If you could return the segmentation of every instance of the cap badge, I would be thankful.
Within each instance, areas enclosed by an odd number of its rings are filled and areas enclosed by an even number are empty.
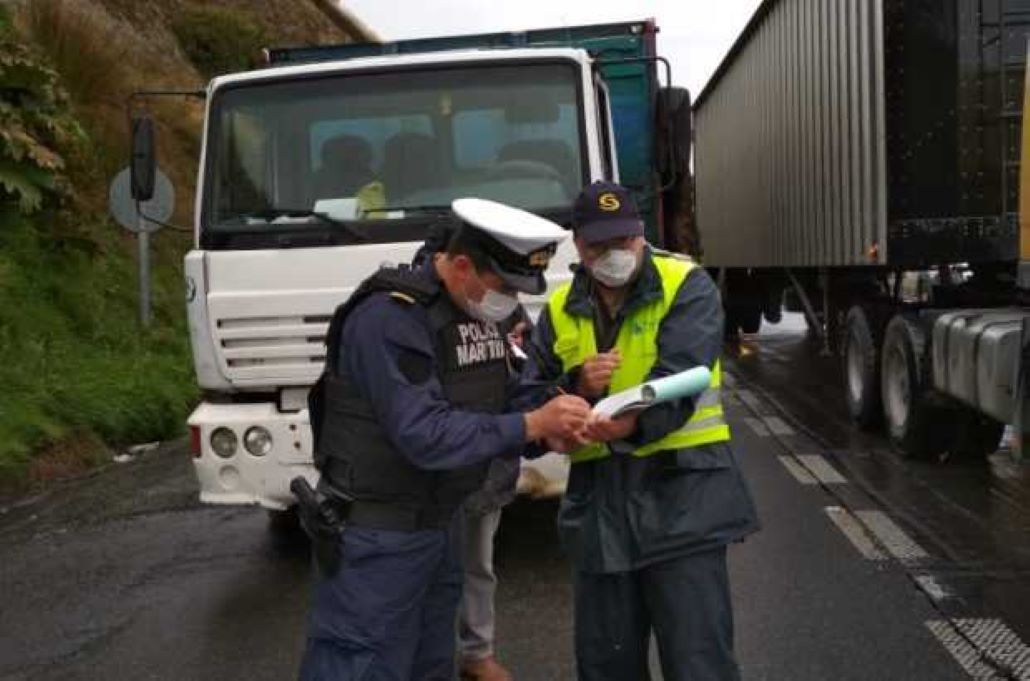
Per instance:
[[[602,210],[608,212],[616,212],[621,208],[621,204],[618,198],[614,193],[608,192],[598,195],[598,207]]]
[[[548,266],[551,256],[549,249],[541,249],[528,254],[528,262],[531,267],[538,268],[544,268]]]

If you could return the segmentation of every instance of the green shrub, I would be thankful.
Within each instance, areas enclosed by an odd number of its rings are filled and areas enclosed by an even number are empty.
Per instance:
[[[108,444],[118,445],[174,437],[184,432],[184,419],[197,398],[181,296],[181,275],[175,268],[154,268],[155,324],[143,332],[136,321],[135,265],[118,243],[122,235],[112,229],[99,250],[73,249],[48,239],[29,219],[8,211],[0,214],[0,305],[0,378],[6,398],[0,396],[0,484],[24,476],[31,458],[40,448],[84,434],[97,436]]]
[[[41,62],[38,56],[18,40],[5,15],[0,22],[0,200],[15,201],[23,214],[41,209],[46,195],[54,195],[63,188],[58,176],[64,167],[64,160],[56,149],[81,136],[81,131],[65,110],[68,98],[58,84],[57,74]]]
[[[183,51],[200,73],[207,79],[223,73],[244,70],[252,67],[260,51],[267,43],[267,35],[263,27],[246,13],[228,8],[193,5],[187,7],[173,23],[172,28]]]

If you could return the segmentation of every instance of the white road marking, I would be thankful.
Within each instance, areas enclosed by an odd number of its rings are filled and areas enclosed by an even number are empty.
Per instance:
[[[860,522],[844,508],[833,506],[824,509],[831,520],[843,533],[846,537],[861,554],[865,558],[871,560],[885,560],[886,556],[873,542]]]
[[[755,434],[761,437],[767,437],[771,434],[769,430],[762,420],[754,417],[745,417],[744,420],[747,425],[755,432]]]
[[[997,618],[961,618],[949,621],[937,620],[926,622],[927,626],[965,670],[975,679],[991,679],[1010,678],[1030,681],[1030,648],[1006,625]],[[984,659],[1005,672],[1004,676],[995,671]]]
[[[964,670],[968,673],[972,679],[983,680],[997,680],[1002,678],[987,664],[983,660],[979,651],[968,641],[946,620],[933,620],[925,623],[927,627]]]
[[[813,485],[820,482],[814,477],[792,456],[779,456],[778,458],[791,475],[800,483],[806,485]]]
[[[879,541],[894,557],[903,562],[921,560],[929,557],[928,553],[914,541],[883,512],[876,510],[855,511],[857,516]]]
[[[740,400],[755,411],[759,411],[762,404],[761,400],[751,391],[747,389],[737,389],[735,392]]]
[[[916,582],[918,583],[922,591],[935,601],[941,601],[946,599],[951,596],[948,591],[941,585],[937,581],[932,575],[920,575],[915,577]]]
[[[1022,680],[1030,678],[1030,647],[1023,643],[1015,633],[999,619],[968,618],[952,620],[953,624],[968,638],[970,642],[990,659],[1009,672],[1011,677]]]
[[[792,427],[780,418],[776,416],[764,416],[763,420],[765,424],[774,435],[781,436],[789,436],[794,434],[794,431]]]
[[[797,455],[797,457],[808,471],[821,483],[829,485],[846,484],[847,480],[821,455]]]

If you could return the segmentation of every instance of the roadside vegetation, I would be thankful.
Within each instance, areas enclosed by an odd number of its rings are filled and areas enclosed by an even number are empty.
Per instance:
[[[145,331],[138,324],[135,238],[108,217],[108,183],[129,159],[126,102],[130,93],[143,88],[198,89],[215,73],[249,67],[263,44],[315,42],[332,34],[332,27],[305,3],[281,0],[258,3],[229,0],[191,4],[176,0],[33,0],[18,3],[0,0],[0,386],[0,496],[18,493],[58,478],[79,474],[110,458],[111,449],[184,435],[184,420],[197,399],[184,312],[181,260],[193,241],[189,231],[203,107],[184,98],[154,100],[147,105],[157,125],[159,164],[177,189],[174,222],[184,231],[164,229],[151,239],[154,324]],[[230,31],[236,40],[218,40]]]

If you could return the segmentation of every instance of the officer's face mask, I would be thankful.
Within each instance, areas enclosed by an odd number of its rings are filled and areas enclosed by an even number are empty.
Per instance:
[[[470,295],[467,285],[464,292],[465,296],[466,310],[472,317],[480,321],[491,323],[501,322],[511,316],[519,305],[517,296],[501,293],[486,287],[480,278],[479,285],[485,291],[481,299],[477,301]]]
[[[609,249],[590,266],[590,270],[593,277],[606,286],[612,288],[618,288],[629,282],[637,270],[639,260],[637,251],[626,249]]]

